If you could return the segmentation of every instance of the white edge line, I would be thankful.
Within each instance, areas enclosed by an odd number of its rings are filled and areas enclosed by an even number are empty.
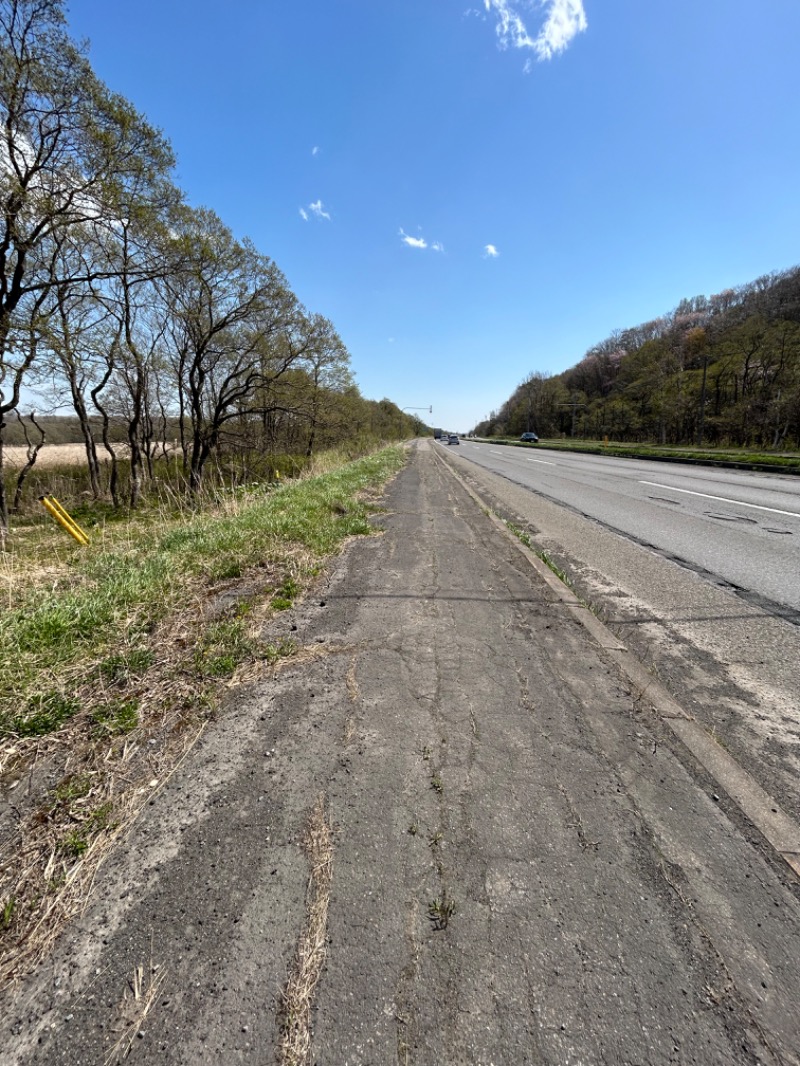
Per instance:
[[[800,518],[800,513],[792,512],[748,503],[714,495],[702,493],[690,490],[682,489],[667,485],[645,481],[640,481],[641,484],[656,487],[670,491],[687,494],[730,504],[736,506],[759,510],[791,517]]]

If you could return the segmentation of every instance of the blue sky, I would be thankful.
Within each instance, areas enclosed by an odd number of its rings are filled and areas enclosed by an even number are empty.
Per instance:
[[[611,332],[669,311],[684,296],[715,292],[800,262],[800,1],[783,0],[238,0],[226,6],[210,0],[73,0],[67,11],[73,36],[88,39],[95,71],[167,134],[178,156],[178,181],[193,204],[211,206],[231,228],[274,259],[305,306],[332,319],[351,353],[354,374],[365,397],[388,397],[402,407],[432,406],[431,423],[464,432],[499,405],[531,370],[559,373]]]

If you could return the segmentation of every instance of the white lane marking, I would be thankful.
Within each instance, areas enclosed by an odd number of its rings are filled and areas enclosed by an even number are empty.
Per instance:
[[[695,491],[682,489],[667,485],[645,481],[640,481],[641,484],[668,490],[675,492],[692,495],[738,506],[793,517],[800,518],[800,513],[792,512],[744,502],[714,495],[697,492]]]
[[[506,458],[513,458],[504,449],[488,449],[494,454],[500,455]],[[555,466],[558,465],[552,462],[532,458],[527,456],[523,456],[526,460],[540,463],[544,465],[551,465]]]

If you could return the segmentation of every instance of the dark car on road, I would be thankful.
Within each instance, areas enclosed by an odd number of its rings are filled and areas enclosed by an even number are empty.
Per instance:
[[[539,438],[535,433],[531,432],[525,432],[520,436],[520,441],[524,442],[533,443],[538,443]]]

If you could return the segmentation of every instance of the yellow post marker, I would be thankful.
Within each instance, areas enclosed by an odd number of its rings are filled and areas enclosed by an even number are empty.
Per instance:
[[[88,546],[90,541],[88,536],[54,497],[45,495],[40,497],[40,501],[48,512],[76,541],[84,546]]]

